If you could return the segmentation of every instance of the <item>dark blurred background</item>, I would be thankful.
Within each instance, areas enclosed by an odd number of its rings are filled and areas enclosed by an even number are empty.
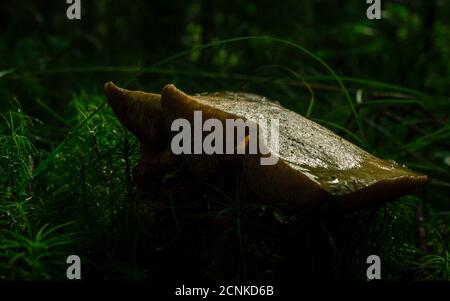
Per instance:
[[[260,1],[256,4],[239,1],[118,1],[82,1],[82,19],[70,21],[66,18],[67,4],[63,1],[42,1],[7,1],[0,4],[2,14],[0,30],[0,70],[14,69],[14,74],[45,71],[59,68],[91,66],[148,66],[182,50],[220,39],[253,35],[268,35],[290,40],[307,48],[329,63],[340,75],[373,79],[399,85],[433,94],[448,95],[449,68],[449,31],[448,2],[443,0],[419,1],[382,1],[383,20],[367,20],[366,15],[367,4],[363,1],[340,2],[334,1]],[[188,69],[242,72],[246,74],[260,74],[262,66],[278,64],[307,73],[324,72],[307,57],[292,54],[292,49],[275,45],[263,47],[257,41],[237,43],[216,51],[187,56],[173,64],[173,69]],[[70,89],[86,86],[96,74],[65,74],[57,77],[32,79],[27,85],[27,91],[22,87],[10,87],[18,82],[8,82],[8,94],[19,93],[25,97],[43,96],[45,86],[60,87],[58,97],[66,96]],[[54,99],[55,95],[49,100],[56,105],[63,105],[64,101]]]

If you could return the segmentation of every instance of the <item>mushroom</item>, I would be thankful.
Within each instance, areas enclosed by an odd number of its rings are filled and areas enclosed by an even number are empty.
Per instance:
[[[328,205],[346,209],[364,208],[396,199],[411,192],[417,187],[427,181],[427,176],[413,171],[392,161],[387,161],[374,156],[322,126],[282,106],[277,102],[255,94],[227,92],[193,95],[188,95],[178,89],[172,84],[167,85],[162,89],[161,95],[122,89],[110,82],[105,85],[105,92],[110,105],[122,124],[140,140],[142,147],[142,161],[148,161],[154,159],[155,154],[167,151],[171,136],[170,125],[175,119],[182,118],[192,121],[195,111],[202,111],[204,120],[214,118],[219,120],[225,125],[225,119],[257,120],[262,117],[268,120],[275,119],[279,120],[279,149],[275,151],[269,143],[265,145],[270,154],[277,157],[277,162],[272,165],[260,165],[261,154],[235,156],[229,155],[183,155],[183,160],[193,173],[197,176],[210,179],[227,167],[238,165],[242,167],[245,183],[257,201],[272,204],[284,204],[294,207],[308,207]],[[247,136],[245,140],[236,142],[246,144],[255,137]]]

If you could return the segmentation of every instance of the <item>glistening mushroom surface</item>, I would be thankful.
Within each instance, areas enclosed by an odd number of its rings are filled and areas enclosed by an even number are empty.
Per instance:
[[[404,177],[420,180],[426,178],[393,162],[379,159],[351,143],[345,140],[326,128],[264,97],[253,94],[224,92],[226,93],[214,93],[207,96],[194,96],[193,98],[206,106],[210,106],[233,115],[252,120],[267,119],[279,119],[280,141],[280,149],[278,155],[281,160],[285,162],[293,169],[308,175],[312,181],[317,181],[329,194],[344,195],[356,191],[376,182],[381,179],[386,179]],[[273,151],[269,144],[269,151]]]
[[[177,89],[174,85],[166,85],[161,94],[161,106],[165,123],[170,124],[175,118],[185,118],[191,120],[195,110],[201,110],[206,118],[216,118],[221,120],[238,118],[257,121],[263,119],[270,120],[279,119],[279,152],[274,154],[280,158],[275,166],[261,166],[253,156],[247,156],[243,159],[246,181],[256,198],[263,201],[287,203],[300,206],[318,204],[332,196],[337,198],[342,204],[366,206],[373,202],[384,202],[396,198],[409,192],[415,187],[426,181],[427,177],[399,165],[394,162],[379,159],[318,124],[264,97],[253,94],[228,92],[215,93],[190,96]],[[128,101],[129,106],[134,106],[133,101]],[[272,145],[267,145],[270,151]],[[184,157],[189,161],[189,156]]]

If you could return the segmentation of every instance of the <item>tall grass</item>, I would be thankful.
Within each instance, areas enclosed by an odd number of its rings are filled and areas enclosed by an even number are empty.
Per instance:
[[[169,276],[173,272],[188,273],[197,265],[204,268],[195,276],[213,279],[262,279],[283,277],[283,273],[295,267],[304,272],[300,277],[323,270],[328,278],[361,279],[365,277],[365,258],[376,251],[385,260],[384,273],[388,279],[442,279],[448,269],[447,257],[425,257],[416,244],[415,231],[419,224],[415,211],[425,197],[430,204],[446,198],[449,188],[435,183],[449,183],[448,169],[441,161],[448,156],[448,121],[441,117],[442,102],[429,103],[438,98],[412,89],[370,80],[341,76],[316,54],[300,45],[287,40],[265,37],[242,37],[217,41],[177,53],[146,68],[105,66],[82,67],[3,74],[0,80],[18,81],[32,77],[72,76],[76,73],[106,72],[113,77],[123,72],[138,74],[123,81],[125,86],[136,84],[146,75],[156,74],[165,82],[179,81],[192,89],[205,85],[205,78],[217,84],[217,77],[233,87],[237,86],[278,99],[285,105],[307,115],[368,150],[387,159],[395,159],[402,163],[413,162],[418,169],[431,174],[436,181],[430,184],[431,192],[420,198],[407,197],[378,209],[368,210],[331,218],[312,212],[294,212],[247,202],[244,187],[238,180],[234,191],[222,191],[209,187],[203,191],[211,207],[209,213],[197,212],[195,206],[172,198],[171,191],[161,191],[146,198],[151,201],[142,205],[142,196],[135,188],[133,169],[139,159],[139,143],[118,122],[99,92],[102,82],[96,83],[97,88],[87,87],[90,92],[76,90],[66,113],[57,112],[40,99],[36,103],[57,122],[65,136],[48,147],[38,146],[46,137],[38,121],[25,115],[16,103],[2,115],[0,143],[0,211],[2,231],[0,235],[0,277],[7,279],[62,279],[65,274],[65,255],[81,254],[88,279],[152,279]],[[302,54],[302,59],[316,63],[328,74],[309,74],[294,65],[269,68],[273,74],[266,75],[211,71],[195,68],[177,69],[177,63],[193,52],[213,52],[230,44],[247,43],[258,42],[262,50],[269,46],[290,47]],[[217,230],[212,237],[202,237],[192,224],[197,224]],[[446,243],[438,242],[431,235],[426,243],[433,250]],[[424,273],[410,276],[416,262],[422,263]],[[428,231],[437,220],[426,220]],[[210,81],[207,89],[216,89]],[[448,225],[443,236],[450,232]],[[361,91],[359,101],[355,94]],[[223,225],[217,229],[210,225]]]

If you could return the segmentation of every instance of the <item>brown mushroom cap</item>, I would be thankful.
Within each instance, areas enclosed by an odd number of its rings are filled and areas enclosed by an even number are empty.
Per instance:
[[[391,161],[379,159],[320,125],[264,97],[253,94],[228,92],[194,96],[187,95],[172,85],[166,85],[163,90],[161,99],[163,111],[169,116],[191,119],[194,110],[202,110],[205,119],[216,118],[221,120],[241,118],[245,120],[257,120],[261,118],[268,120],[279,119],[279,153],[271,152],[280,158],[275,165],[261,165],[258,156],[244,156],[244,171],[246,175],[246,181],[259,201],[287,203],[294,205],[307,206],[319,204],[326,200],[332,199],[344,207],[362,207],[395,199],[406,194],[427,180],[427,176],[414,172]],[[271,145],[265,145],[271,150]]]
[[[148,93],[140,91],[132,91],[117,87],[114,83],[110,82],[105,84],[104,90],[109,104],[114,112],[118,117],[122,124],[140,140],[144,144],[150,146],[156,146],[161,143],[164,135],[163,126],[163,121],[161,109],[161,96],[158,94]]]
[[[165,85],[161,95],[123,90],[108,82],[105,88],[109,103],[123,124],[145,144],[154,143],[166,135],[167,127],[175,119],[184,118],[192,121],[194,111],[202,111],[204,121],[209,118],[215,118],[221,120],[225,128],[225,119],[257,120],[263,118],[267,120],[279,119],[279,152],[272,152],[280,160],[274,165],[260,165],[260,155],[238,156],[238,160],[242,161],[246,182],[258,201],[289,204],[297,207],[318,205],[330,200],[342,207],[352,208],[363,207],[392,200],[408,193],[427,180],[426,176],[412,171],[393,162],[380,159],[345,140],[326,128],[264,97],[253,94],[227,92],[190,96],[177,89],[174,85]],[[212,156],[185,155],[186,160],[197,173],[210,175],[219,172],[223,165],[218,163],[226,156],[226,160],[234,161],[237,157],[228,155]],[[270,151],[272,145],[266,145]]]

